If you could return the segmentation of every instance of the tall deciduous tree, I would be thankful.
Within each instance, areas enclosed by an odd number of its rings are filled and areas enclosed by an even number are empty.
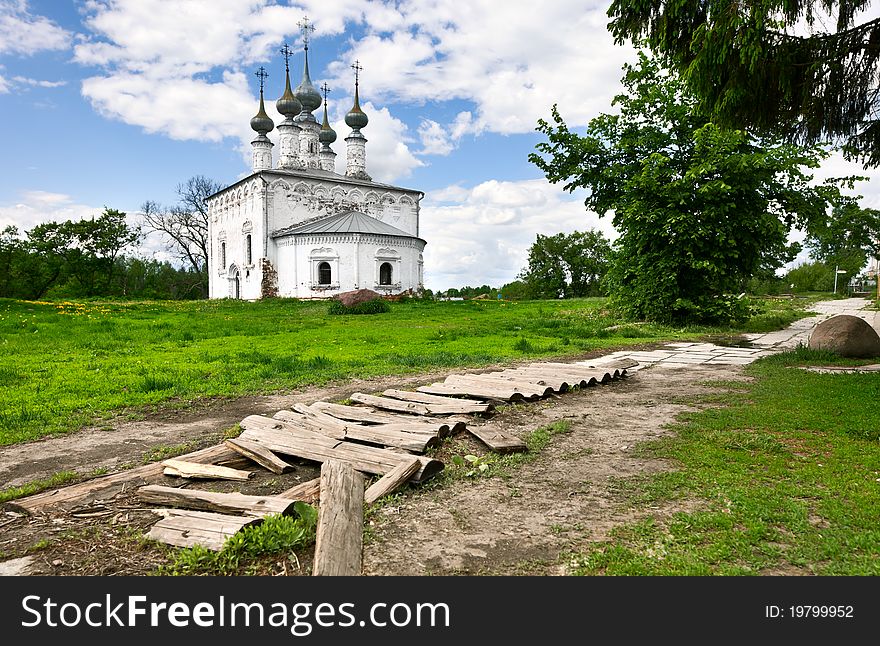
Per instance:
[[[846,270],[848,279],[858,275],[865,267],[869,257],[880,257],[880,211],[868,208],[861,208],[855,203],[848,203],[833,210],[830,217],[825,221],[815,223],[808,233],[805,243],[810,250],[810,256],[833,268],[837,267]]]
[[[611,252],[610,243],[601,232],[592,229],[587,232],[559,233],[552,236],[537,235],[536,241],[530,248],[527,266],[520,275],[532,297],[545,298],[596,296],[601,293],[600,283],[607,269]]]
[[[611,19],[609,28],[619,43],[629,39],[647,46],[670,61],[681,71],[691,90],[701,99],[700,107],[720,125],[728,127],[750,127],[762,133],[782,134],[794,142],[844,141],[844,153],[874,166],[880,164],[880,121],[877,116],[880,51],[880,19],[860,19],[871,0],[767,0],[763,2],[742,2],[738,0],[614,0],[608,12]]]
[[[613,222],[620,236],[615,243],[615,257],[607,280],[616,304],[629,316],[657,320],[721,322],[745,316],[745,305],[735,297],[750,277],[763,268],[779,267],[797,252],[787,242],[788,233],[794,225],[804,228],[825,216],[828,205],[842,201],[838,180],[816,185],[806,169],[815,168],[826,154],[820,147],[762,143],[740,130],[723,131],[704,117],[678,77],[663,70],[656,61],[640,53],[639,65],[625,67],[625,92],[614,99],[618,114],[602,114],[590,121],[584,137],[570,131],[554,105],[552,125],[541,119],[537,129],[547,137],[529,157],[553,183],[563,182],[566,189],[586,188],[590,192],[584,204],[601,215],[613,210]]]
[[[170,251],[174,253],[194,271],[203,275],[202,293],[207,294],[208,230],[208,215],[206,199],[220,190],[223,185],[198,174],[177,187],[179,199],[178,205],[171,207],[164,207],[153,201],[144,202],[141,210],[147,227],[163,236]]]

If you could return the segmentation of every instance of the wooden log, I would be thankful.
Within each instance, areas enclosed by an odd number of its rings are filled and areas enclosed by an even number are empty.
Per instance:
[[[294,500],[273,496],[256,496],[237,493],[222,493],[198,490],[184,489],[159,485],[148,485],[138,489],[138,498],[144,502],[164,506],[220,513],[233,513],[260,517],[272,514],[293,514]]]
[[[424,428],[428,429],[442,437],[462,431],[467,421],[462,419],[425,417],[376,411],[374,409],[362,406],[347,406],[322,402],[315,402],[309,408],[343,420],[353,420],[375,425],[387,425],[397,429],[418,431]]]
[[[343,461],[332,459],[323,463],[321,470],[321,491],[313,569],[313,576],[357,576],[362,574],[364,506],[364,477],[349,464]]]
[[[527,445],[518,437],[501,432],[503,431],[477,426],[470,426],[467,430],[484,443],[493,451],[501,453],[523,452],[528,450]]]
[[[284,410],[277,412],[272,418],[286,422],[291,422],[303,428],[321,433],[335,439],[355,441],[396,448],[423,453],[429,447],[435,446],[440,442],[437,433],[426,429],[407,430],[380,425],[374,426],[347,424],[331,416],[318,412],[308,416]]]
[[[430,411],[434,414],[442,414],[448,411],[451,414],[491,413],[495,407],[490,403],[472,399],[440,396],[424,393],[391,389],[382,392],[386,397],[419,403],[428,405]]]
[[[406,402],[399,400],[360,393],[353,393],[350,397],[351,400],[381,409],[418,415],[428,415],[430,412],[427,406],[413,402]]]
[[[420,392],[442,395],[463,395],[510,402],[533,401],[540,398],[537,396],[526,396],[521,393],[507,389],[502,390],[490,384],[481,384],[473,383],[463,384],[436,383],[426,386],[421,386],[416,389]]]
[[[220,551],[228,538],[240,531],[243,527],[251,525],[262,520],[258,518],[175,510],[153,526],[146,536],[151,539],[168,544],[181,547],[191,547],[198,545],[216,551]]]
[[[241,437],[256,442],[275,452],[320,462],[330,459],[339,459],[350,462],[357,469],[366,473],[385,474],[401,462],[408,459],[409,455],[389,449],[385,449],[352,442],[336,440],[315,432],[288,426],[285,422],[262,416],[252,415],[242,420],[241,425],[245,430]],[[420,482],[428,479],[442,470],[444,466],[442,462],[423,456],[418,456],[422,467],[413,477],[413,481]]]
[[[465,374],[463,375],[451,375],[446,378],[445,383],[454,385],[459,384],[468,385],[473,384],[480,385],[485,384],[499,389],[503,392],[517,392],[521,393],[526,397],[533,397],[542,398],[554,393],[553,387],[528,381],[524,379],[515,381],[486,375],[474,374]]]
[[[409,462],[402,462],[391,471],[387,473],[367,489],[364,495],[364,502],[367,504],[372,504],[380,498],[393,492],[409,480],[419,467],[418,461],[414,459]]]
[[[32,495],[6,503],[7,507],[20,512],[33,513],[54,509],[67,509],[98,500],[110,499],[127,488],[131,488],[164,480],[163,473],[164,467],[161,463],[156,462],[129,470],[96,478],[77,484]],[[224,445],[216,445],[178,457],[183,460],[208,464],[215,464],[236,459],[240,456]]]
[[[234,469],[217,465],[203,464],[176,459],[168,459],[161,463],[165,466],[164,475],[196,479],[221,479],[239,481],[246,481],[254,474],[252,472]]]
[[[274,497],[314,504],[318,503],[320,494],[320,478],[316,478],[289,488]]]
[[[293,466],[281,459],[273,453],[256,443],[238,438],[226,440],[225,443],[228,447],[246,457],[270,471],[277,474],[282,474],[292,470]]]

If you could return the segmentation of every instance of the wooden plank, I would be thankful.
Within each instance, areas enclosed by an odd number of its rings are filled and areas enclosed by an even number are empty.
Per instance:
[[[303,430],[280,420],[256,415],[252,415],[242,420],[241,425],[245,430],[242,437],[259,443],[272,451],[320,462],[330,459],[339,459],[350,462],[357,469],[366,473],[385,474],[401,462],[408,459],[408,454],[352,442],[336,440],[312,431]],[[413,477],[413,481],[418,482],[424,481],[441,471],[444,466],[442,462],[420,455],[421,468]]]
[[[380,425],[370,426],[346,423],[323,413],[310,411],[311,416],[283,410],[277,412],[272,418],[287,422],[291,422],[309,430],[313,430],[336,439],[362,442],[423,453],[429,447],[435,446],[440,442],[436,432],[425,429],[406,430]]]
[[[277,474],[282,474],[292,470],[293,466],[286,462],[270,451],[267,450],[259,444],[238,438],[226,440],[225,443],[228,447],[246,457],[270,471]]]
[[[421,386],[417,388],[418,391],[430,394],[449,395],[460,395],[471,396],[510,402],[533,401],[540,398],[536,396],[525,397],[522,393],[508,390],[502,390],[490,384],[481,384],[473,383],[463,384],[435,383],[427,386]]]
[[[156,508],[150,510],[155,514],[165,518],[177,516],[205,519],[209,521],[224,521],[230,518],[238,518],[245,521],[242,526],[256,525],[262,523],[263,517],[253,516],[240,516],[203,511],[186,509],[170,508]]]
[[[367,504],[372,504],[380,498],[393,492],[409,480],[419,467],[418,461],[414,459],[409,462],[402,462],[391,471],[387,473],[367,489],[364,495],[364,502]]]
[[[274,497],[314,504],[318,503],[320,494],[320,478],[316,478],[289,488]]]
[[[118,473],[102,476],[77,484],[36,494],[8,502],[6,506],[19,512],[32,513],[46,511],[53,508],[67,509],[98,500],[105,500],[113,497],[126,489],[164,480],[164,466],[157,462]],[[215,464],[236,459],[240,456],[224,445],[216,445],[178,457],[183,460],[208,464]]]
[[[468,420],[448,418],[438,418],[408,415],[389,412],[379,412],[365,406],[347,406],[322,402],[315,402],[309,408],[343,420],[354,420],[376,425],[376,424],[387,425],[395,429],[417,432],[427,429],[441,437],[447,436],[462,431]]]
[[[169,515],[155,524],[148,533],[146,537],[168,544],[181,547],[191,547],[198,545],[216,551],[220,551],[228,538],[238,532],[245,526],[253,524],[256,518],[216,514],[207,515],[198,513],[188,513],[179,511]]]
[[[439,409],[448,410],[451,414],[491,413],[494,409],[494,405],[490,403],[471,399],[431,395],[424,393],[391,389],[386,389],[382,394],[387,397],[429,405],[430,412],[440,414]]]
[[[364,506],[364,477],[347,462],[331,459],[324,462],[321,469],[321,492],[313,569],[313,576],[357,576],[362,574]]]
[[[430,411],[427,406],[414,402],[406,402],[399,400],[360,393],[353,393],[350,397],[351,400],[381,409],[386,410],[392,410],[398,412],[420,415],[428,415]]]
[[[574,384],[578,384],[581,382],[577,379],[573,380],[540,374],[541,379],[544,383],[552,388],[555,393],[562,393],[566,392],[572,388]],[[511,370],[509,371],[505,371],[504,375],[514,375],[527,378],[533,376],[535,373],[523,372],[515,370]]]
[[[270,514],[294,514],[293,506],[295,501],[275,496],[256,496],[237,493],[223,493],[170,487],[159,485],[148,485],[138,489],[137,495],[140,500],[157,505],[221,513],[233,513],[260,517]]]
[[[554,389],[550,386],[544,385],[525,380],[514,380],[495,377],[490,375],[470,374],[462,375],[451,375],[446,378],[445,383],[457,385],[462,384],[466,385],[475,384],[480,385],[485,384],[499,389],[503,392],[518,392],[527,397],[535,397],[542,398],[554,393]]]
[[[503,431],[477,426],[470,426],[467,430],[484,443],[492,450],[499,453],[524,452],[528,450],[526,444],[518,437],[501,432]]]
[[[186,478],[199,479],[221,479],[239,481],[246,481],[254,474],[252,472],[234,469],[217,465],[203,464],[176,459],[168,459],[161,463],[165,466],[164,473],[166,475]]]

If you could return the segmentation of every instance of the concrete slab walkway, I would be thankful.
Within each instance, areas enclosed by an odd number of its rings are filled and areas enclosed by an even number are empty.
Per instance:
[[[863,309],[872,303],[870,299],[858,298],[822,301],[813,305],[811,309],[816,315],[797,320],[786,329],[762,334],[746,334],[750,347],[737,347],[721,346],[709,343],[693,343],[679,342],[666,344],[662,349],[644,352],[623,350],[586,363],[594,365],[625,358],[630,358],[639,362],[638,369],[656,365],[665,368],[679,368],[702,364],[745,365],[763,356],[795,347],[799,344],[807,344],[813,329],[821,322],[833,316],[847,314],[863,318],[876,329],[875,323],[880,322],[877,312]]]

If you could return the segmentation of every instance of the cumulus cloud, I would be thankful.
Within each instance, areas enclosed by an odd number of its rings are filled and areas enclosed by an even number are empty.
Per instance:
[[[52,88],[61,87],[67,84],[67,81],[51,81],[28,78],[20,76],[16,76],[11,79],[17,83],[33,87]]]
[[[32,55],[37,52],[47,50],[60,50],[67,49],[70,45],[72,37],[71,33],[60,27],[44,16],[33,15],[30,11],[26,0],[9,0],[0,4],[0,54]]]
[[[10,86],[8,81],[0,74],[0,94],[10,93]]]
[[[14,204],[0,205],[0,229],[11,225],[17,227],[22,234],[38,224],[49,221],[78,220],[98,215],[103,211],[103,207],[95,207],[76,203],[69,195],[41,190],[23,191],[19,194],[20,200]]]
[[[428,242],[425,252],[425,285],[434,291],[456,286],[489,284],[497,287],[514,280],[527,261],[529,247],[535,242],[537,234],[550,235],[594,228],[613,240],[618,236],[608,216],[601,218],[585,209],[581,194],[570,195],[542,179],[511,182],[491,180],[468,189],[455,185],[428,194],[422,203],[420,233]]]

